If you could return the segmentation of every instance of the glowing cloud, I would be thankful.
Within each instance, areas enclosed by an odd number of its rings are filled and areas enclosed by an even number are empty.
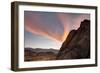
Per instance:
[[[26,14],[25,19],[25,23],[24,21],[25,25],[25,30],[34,34],[46,37],[47,38],[60,42],[62,42],[62,38],[63,34],[58,33],[58,31],[57,30],[59,29],[54,29],[56,30],[54,31],[50,31],[48,27],[41,25],[44,23],[42,23],[40,18],[42,18],[40,16],[42,15],[32,14],[30,15],[29,13],[28,17]],[[54,26],[55,28],[57,27],[55,26]],[[50,29],[52,30],[52,28]]]
[[[59,21],[59,24],[55,24],[50,26],[54,27],[56,28],[53,28],[49,27],[50,25],[50,22],[46,23],[41,20],[47,17],[43,16],[46,14],[42,12],[43,13],[39,12],[40,13],[30,12],[31,11],[25,13],[25,15],[24,24],[25,22],[25,30],[34,34],[46,37],[47,38],[51,39],[55,41],[59,41],[57,42],[62,43],[66,38],[70,30],[75,29],[76,29],[80,26],[80,22],[85,19],[90,19],[90,16],[85,14],[80,14],[66,13],[51,13],[55,15],[54,16],[52,15],[54,18],[55,16],[55,22]],[[60,28],[62,31],[59,32]],[[48,16],[50,16],[49,14]]]
[[[62,30],[64,30],[61,40],[62,38],[62,42],[65,40],[68,34],[69,30],[68,20],[69,16],[66,17],[66,15],[62,13],[58,13],[57,15],[61,23],[61,25],[62,25],[64,29]]]

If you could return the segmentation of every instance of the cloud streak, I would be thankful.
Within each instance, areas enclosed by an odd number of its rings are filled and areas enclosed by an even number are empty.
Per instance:
[[[42,15],[34,14],[35,13],[31,14],[28,13],[28,15],[25,15],[25,21],[24,19],[25,23],[24,21],[25,25],[25,30],[34,34],[46,37],[47,38],[54,40],[59,41],[61,42],[62,40],[61,39],[62,35],[57,32],[56,26],[53,27],[55,27],[55,31],[52,31],[52,27],[51,30],[49,30],[51,29],[45,26],[43,26],[43,22],[40,20],[41,16]],[[48,25],[48,24],[47,23],[47,25]],[[53,28],[53,30],[54,30],[54,29]]]
[[[24,17],[25,17],[24,21],[25,25],[25,30],[34,34],[45,37],[52,40],[57,41],[62,43],[66,38],[70,30],[75,29],[77,29],[78,28],[80,24],[79,25],[80,21],[81,21],[85,18],[89,19],[90,18],[89,15],[83,14],[84,15],[80,14],[76,15],[75,14],[65,13],[47,13],[47,14],[44,12],[38,12],[26,11]]]

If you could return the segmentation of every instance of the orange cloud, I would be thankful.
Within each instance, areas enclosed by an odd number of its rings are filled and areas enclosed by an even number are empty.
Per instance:
[[[77,15],[76,17],[74,13],[74,15],[70,14],[69,14],[65,13],[67,14],[61,13],[56,13],[56,15],[57,19],[61,22],[59,23],[63,28],[62,27],[63,31],[62,34],[59,34],[58,31],[60,29],[56,29],[56,25],[55,27],[55,30],[54,31],[50,31],[53,29],[50,30],[50,29],[46,27],[41,25],[42,24],[44,23],[42,23],[40,17],[41,19],[41,14],[36,14],[32,13],[31,15],[30,13],[30,17],[28,13],[28,16],[25,16],[25,30],[34,34],[46,37],[47,38],[51,39],[55,41],[57,41],[61,43],[65,40],[70,30],[75,29],[77,29],[79,26],[81,21],[85,19],[86,18],[91,18],[86,16],[88,15]]]
[[[25,30],[34,34],[46,37],[47,38],[51,39],[55,41],[62,42],[63,41],[62,36],[64,35],[60,35],[60,34],[56,32],[57,30],[56,28],[54,32],[52,32],[45,27],[39,25],[42,23],[39,21],[39,15],[34,15],[32,19],[28,17],[29,18],[25,18]],[[52,29],[51,28],[51,30],[52,30]]]
[[[66,18],[66,15],[62,13],[58,13],[57,15],[59,19],[59,22],[60,20],[62,27],[63,25],[64,31],[62,37],[62,41],[64,41],[65,40],[67,36],[69,31],[69,26],[68,28],[69,25],[67,21],[67,19],[68,17],[69,19],[68,14]]]

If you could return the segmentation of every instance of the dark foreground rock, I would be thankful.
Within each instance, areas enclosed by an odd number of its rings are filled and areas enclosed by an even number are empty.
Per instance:
[[[85,20],[81,22],[80,26],[77,30],[73,30],[71,31],[66,39],[62,45],[56,59],[58,60],[65,59],[79,59],[86,58],[90,58],[90,20]]]

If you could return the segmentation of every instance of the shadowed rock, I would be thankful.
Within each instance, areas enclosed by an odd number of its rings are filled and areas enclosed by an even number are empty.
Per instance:
[[[80,26],[77,30],[73,30],[71,31],[66,39],[62,45],[56,59],[78,59],[82,58],[80,59],[85,58],[90,58],[90,20],[85,20],[81,22]]]

